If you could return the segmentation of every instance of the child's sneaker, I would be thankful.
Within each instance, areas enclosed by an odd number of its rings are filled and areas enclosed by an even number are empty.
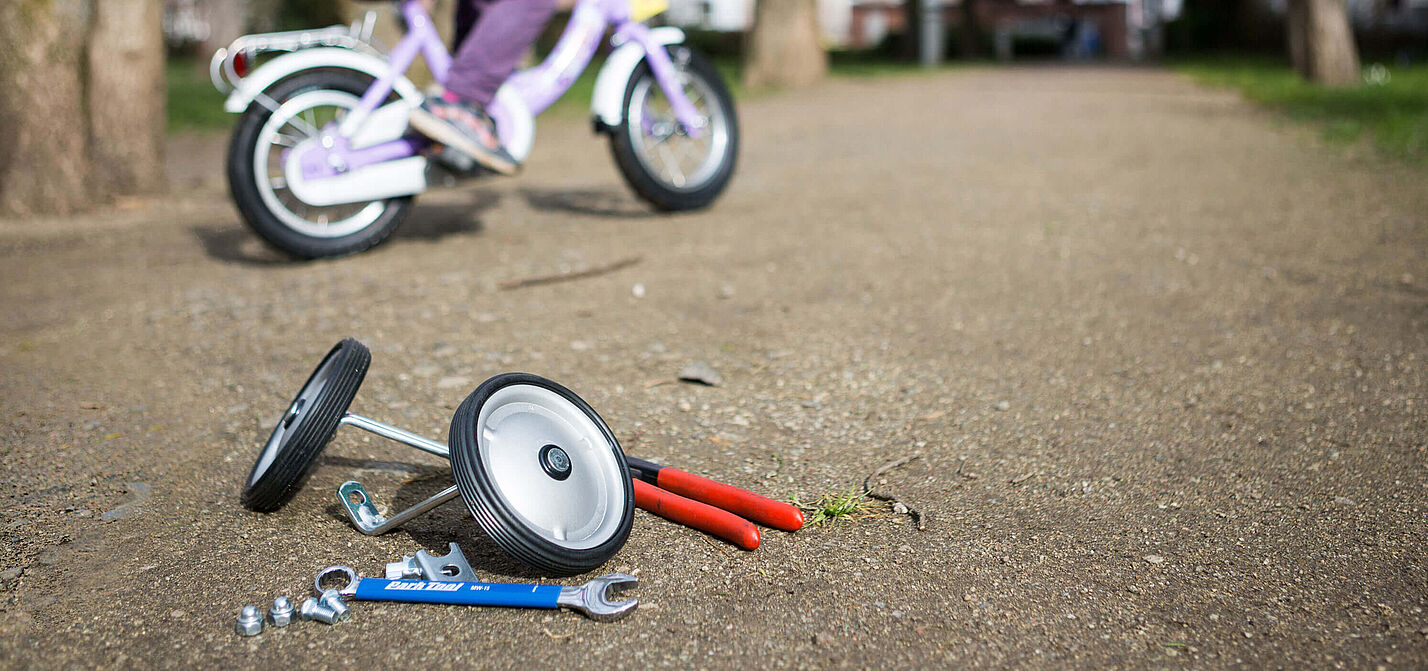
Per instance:
[[[410,126],[432,140],[446,146],[447,150],[436,154],[437,159],[465,172],[461,161],[442,156],[453,150],[492,171],[505,175],[515,174],[520,165],[501,145],[492,120],[480,107],[473,104],[454,101],[443,95],[427,96],[421,107],[411,111]]]

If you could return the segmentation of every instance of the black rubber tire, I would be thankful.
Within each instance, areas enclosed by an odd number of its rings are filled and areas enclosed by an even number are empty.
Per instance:
[[[260,196],[252,166],[259,134],[273,112],[256,101],[245,111],[232,136],[227,159],[227,174],[231,195],[245,222],[270,245],[290,255],[305,259],[339,257],[364,251],[384,241],[409,213],[414,198],[410,196],[388,199],[383,213],[365,228],[341,237],[327,238],[308,235],[289,227],[271,212]],[[292,76],[277,83],[263,93],[281,103],[301,93],[316,90],[338,90],[361,97],[372,81],[370,77],[346,70],[321,70]]]
[[[711,204],[724,191],[733,175],[738,158],[740,133],[736,109],[723,79],[711,62],[696,51],[681,45],[670,45],[671,58],[689,57],[687,74],[704,80],[714,93],[718,103],[725,111],[729,127],[729,140],[728,149],[720,166],[704,185],[692,190],[677,190],[670,187],[657,177],[640,161],[632,143],[628,110],[637,84],[642,78],[654,76],[648,65],[644,60],[637,66],[628,83],[621,104],[622,122],[609,130],[611,151],[618,168],[627,183],[638,196],[661,211],[684,211],[701,209]]]
[[[495,392],[512,385],[531,385],[551,391],[570,402],[583,413],[601,430],[618,463],[623,466],[625,457],[614,435],[596,412],[572,391],[546,378],[526,373],[506,373],[488,379],[464,400],[453,417],[449,437],[452,472],[465,502],[478,523],[497,545],[515,559],[551,576],[573,575],[590,571],[604,564],[625,544],[633,523],[633,487],[628,477],[619,478],[623,484],[621,516],[616,532],[602,544],[586,549],[567,548],[553,543],[526,526],[500,496],[480,458],[478,439],[480,428],[476,425],[483,405]]]
[[[370,351],[354,338],[346,338],[332,348],[302,386],[260,451],[240,496],[243,506],[257,512],[271,512],[281,507],[296,493],[317,457],[332,438],[363,380],[370,364]],[[270,449],[272,458],[264,460]]]

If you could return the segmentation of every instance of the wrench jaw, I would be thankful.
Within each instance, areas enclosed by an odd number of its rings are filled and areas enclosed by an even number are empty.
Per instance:
[[[595,621],[606,622],[620,619],[636,608],[638,600],[611,601],[606,593],[615,593],[636,585],[639,579],[628,574],[604,574],[583,585],[570,587],[563,587],[557,601],[558,605],[578,611]]]

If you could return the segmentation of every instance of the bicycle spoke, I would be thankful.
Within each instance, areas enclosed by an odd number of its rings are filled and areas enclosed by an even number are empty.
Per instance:
[[[665,158],[666,167],[671,178],[672,183],[681,187],[685,184],[686,179],[684,173],[678,169],[678,159],[674,158],[668,148],[668,145],[662,144],[657,146]]]
[[[303,120],[295,116],[289,118],[284,125],[292,127],[301,133],[307,138],[312,138],[317,136],[320,131],[315,127]]]
[[[296,146],[301,140],[285,134],[277,132],[271,144],[289,148]]]
[[[692,159],[696,168],[697,168],[702,161],[700,154],[694,147],[694,143],[686,141],[680,144],[682,154]]]
[[[692,168],[691,172],[698,169],[703,163],[705,159],[705,152],[701,151],[693,142],[687,142],[683,144],[687,156],[692,160]]]
[[[686,155],[684,143],[678,142],[672,142],[665,145],[670,148],[669,152],[676,162],[682,169]]]

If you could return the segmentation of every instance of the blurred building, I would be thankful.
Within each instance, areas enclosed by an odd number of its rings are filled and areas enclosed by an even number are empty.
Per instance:
[[[1161,24],[1179,14],[1180,0],[973,0],[977,24],[1000,58],[1014,58],[1017,44],[1036,40],[1057,55],[1075,59],[1103,57],[1120,60],[1135,60],[1159,53]],[[815,0],[822,34],[830,48],[870,49],[907,30],[907,0]],[[741,32],[748,29],[753,21],[754,0],[672,0],[666,20],[674,25],[720,32]],[[962,18],[961,0],[950,0],[933,4],[943,15],[943,25],[955,31]]]
[[[1361,49],[1386,55],[1393,55],[1404,61],[1428,59],[1428,0],[1348,0],[1349,13]]]
[[[1183,0],[971,0],[982,43],[979,50],[1006,59],[1035,56],[1082,60],[1098,58],[1135,61],[1158,57],[1165,50],[1167,25],[1185,14],[1192,28],[1178,27],[1176,47],[1182,50],[1215,49],[1282,51],[1286,0],[1214,0],[1183,7]],[[1346,0],[1359,48],[1367,53],[1398,54],[1415,60],[1428,58],[1428,0]],[[815,0],[823,36],[830,48],[872,49],[907,34],[907,0]],[[755,0],[672,0],[666,20],[674,25],[725,33],[746,32],[753,20]],[[952,45],[961,37],[958,30],[965,0],[936,1]]]

